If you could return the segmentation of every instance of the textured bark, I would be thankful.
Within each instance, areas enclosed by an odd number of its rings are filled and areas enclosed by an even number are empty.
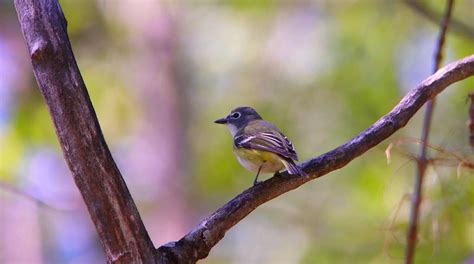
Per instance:
[[[15,0],[15,4],[39,86],[49,108],[64,155],[78,187],[82,194],[98,232],[109,262],[124,263],[193,263],[207,256],[209,252],[224,236],[226,232],[260,205],[309,181],[318,178],[344,166],[378,144],[404,126],[422,105],[453,83],[474,75],[474,55],[453,63],[437,72],[408,93],[395,108],[357,136],[333,150],[327,153],[303,163],[303,168],[308,175],[306,178],[285,173],[267,180],[243,192],[205,219],[194,229],[178,241],[163,245],[155,251],[125,184],[111,156],[100,129],[97,119],[75,61],[66,32],[66,23],[59,6],[54,0]]]
[[[74,58],[66,30],[66,21],[57,1],[47,0],[15,0],[15,6],[33,66],[35,76],[44,98],[47,104],[66,160],[78,187],[86,204],[110,263],[154,263],[154,247],[144,227],[136,207],[106,144],[84,83]]]
[[[271,178],[241,193],[201,222],[198,226],[178,241],[169,243],[158,248],[158,258],[181,263],[193,263],[207,256],[209,252],[224,236],[226,232],[260,205],[282,194],[294,189],[311,180],[318,178],[342,167],[378,144],[398,130],[406,125],[413,115],[429,100],[433,98],[451,84],[474,75],[474,54],[468,57],[448,65],[438,71],[409,92],[391,111],[365,130],[344,144],[320,156],[305,162],[301,165],[308,176],[304,177],[283,173],[279,176]]]

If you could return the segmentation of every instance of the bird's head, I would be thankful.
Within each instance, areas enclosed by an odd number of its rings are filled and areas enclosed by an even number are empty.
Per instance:
[[[229,128],[231,130],[231,134],[234,136],[236,132],[240,129],[244,127],[250,122],[254,120],[262,120],[261,116],[257,113],[255,109],[247,106],[243,106],[233,109],[226,117],[215,120],[215,123],[222,124],[226,124]]]

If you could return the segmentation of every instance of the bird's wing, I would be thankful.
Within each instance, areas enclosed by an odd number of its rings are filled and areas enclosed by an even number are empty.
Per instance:
[[[267,122],[267,126],[254,126],[250,125],[245,129],[236,135],[234,139],[234,143],[236,147],[240,147],[245,148],[254,149],[272,152],[280,155],[286,158],[289,158],[297,161],[298,159],[296,152],[293,145],[286,136],[281,133],[276,127]],[[265,122],[264,120],[259,122]]]

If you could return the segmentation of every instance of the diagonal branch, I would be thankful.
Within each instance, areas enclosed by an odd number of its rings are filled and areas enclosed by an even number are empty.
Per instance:
[[[303,163],[303,169],[308,174],[307,178],[284,173],[279,176],[271,178],[241,193],[201,222],[199,225],[178,241],[169,243],[157,249],[158,259],[164,262],[171,261],[182,263],[193,263],[207,256],[212,248],[223,238],[226,232],[260,205],[280,195],[297,188],[303,184],[343,167],[351,161],[375,146],[406,125],[413,115],[429,100],[433,98],[451,84],[474,75],[474,54],[461,60],[452,63],[441,69],[414,88],[387,114],[357,136],[340,146],[320,156]]]
[[[260,205],[307,182],[340,168],[378,144],[404,126],[422,105],[453,83],[474,75],[474,55],[448,65],[427,79],[407,94],[393,110],[348,142],[329,152],[304,163],[303,167],[309,177],[294,176],[283,173],[243,192],[215,212],[179,241],[166,244],[155,251],[141,220],[140,216],[107,146],[78,68],[73,55],[66,31],[66,22],[57,1],[45,0],[15,0],[15,5],[32,63],[38,84],[48,106],[66,160],[86,204],[110,263],[152,263],[156,261],[170,263],[192,263],[207,256],[212,247],[220,241],[226,232]]]

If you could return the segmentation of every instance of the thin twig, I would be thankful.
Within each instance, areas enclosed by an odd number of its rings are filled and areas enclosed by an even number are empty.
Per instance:
[[[454,163],[456,167],[461,168],[474,169],[474,161],[472,161],[467,157],[465,157],[461,154],[454,151],[449,150],[442,147],[424,143],[422,140],[417,138],[403,137],[395,142],[390,144],[386,150],[387,160],[391,156],[393,151],[397,150],[396,151],[405,157],[411,160],[417,160],[418,157],[406,151],[396,148],[406,142],[413,142],[422,145],[424,144],[427,148],[435,151],[442,155],[441,157],[434,157],[427,159],[429,164],[438,164],[442,163],[444,167],[445,166],[453,166]]]
[[[431,9],[419,0],[405,0],[404,3],[410,8],[414,11],[423,16],[432,22],[438,24],[441,18],[441,14]],[[459,20],[452,18],[450,22],[450,29],[453,33],[457,33],[471,39],[474,39],[474,28],[467,24]]]
[[[0,191],[3,191],[11,193],[19,196],[36,204],[40,206],[43,206],[51,209],[60,210],[60,209],[54,206],[49,204],[41,199],[30,193],[15,187],[5,182],[0,182]]]
[[[469,104],[470,103],[468,115],[469,117],[468,121],[469,135],[469,143],[472,149],[474,149],[474,92],[470,92],[472,93],[469,93],[468,97],[470,100]]]
[[[309,176],[302,177],[284,172],[244,191],[214,212],[186,235],[178,241],[171,242],[158,248],[157,253],[158,260],[172,259],[179,263],[193,263],[207,256],[212,248],[222,239],[227,231],[243,219],[260,205],[300,186],[309,181],[316,179],[342,167],[372,148],[406,125],[415,113],[429,100],[433,98],[452,83],[474,75],[474,54],[461,60],[447,65],[425,80],[407,94],[391,111],[365,130],[360,133],[352,139],[338,147],[320,156],[303,163],[302,168]]]
[[[405,254],[405,263],[409,264],[413,263],[417,238],[417,231],[420,208],[422,197],[422,190],[423,180],[427,166],[427,146],[429,138],[432,117],[435,104],[435,97],[427,103],[423,122],[422,135],[422,141],[424,143],[420,145],[420,154],[417,160],[417,167],[414,190],[412,197],[412,204],[410,216],[410,220],[407,235],[407,244]],[[433,72],[437,72],[442,60],[442,51],[444,46],[445,38],[451,16],[454,0],[447,0],[445,13],[440,25],[440,32],[439,34],[435,52],[435,56],[433,68]]]
[[[49,108],[66,160],[87,205],[110,263],[192,263],[207,256],[212,248],[222,239],[226,232],[262,204],[298,187],[307,182],[318,178],[342,167],[380,143],[405,125],[423,105],[453,83],[474,75],[474,55],[465,58],[448,65],[425,80],[407,94],[395,108],[361,133],[341,146],[327,153],[303,163],[303,169],[309,176],[304,177],[282,173],[243,192],[205,219],[199,225],[178,241],[169,243],[155,250],[142,222],[132,198],[109,151],[73,55],[66,31],[66,23],[58,2],[46,0],[15,0],[15,5],[38,83]]]

